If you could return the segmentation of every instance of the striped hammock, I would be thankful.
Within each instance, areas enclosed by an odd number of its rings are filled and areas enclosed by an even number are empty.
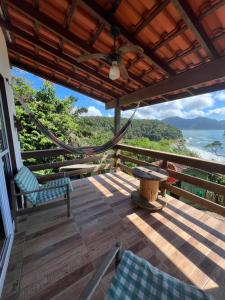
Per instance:
[[[112,148],[123,138],[127,131],[134,117],[136,111],[139,105],[138,105],[130,118],[122,128],[117,132],[113,138],[104,144],[99,146],[92,146],[76,147],[66,144],[60,140],[40,122],[39,121],[36,117],[34,113],[30,110],[27,104],[19,97],[17,99],[28,115],[29,115],[30,119],[41,132],[43,134],[49,139],[56,145],[74,154],[86,155],[88,156],[97,154],[102,153]]]

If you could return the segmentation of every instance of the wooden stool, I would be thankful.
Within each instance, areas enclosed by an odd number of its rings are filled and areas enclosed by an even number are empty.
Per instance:
[[[131,198],[135,203],[141,207],[149,210],[152,212],[157,211],[161,209],[166,205],[165,201],[158,199],[158,194],[160,186],[160,182],[162,183],[166,181],[168,178],[168,173],[167,171],[154,166],[150,167],[146,167],[139,167],[133,168],[132,172],[134,176],[140,179],[140,186],[139,191],[132,192],[131,197]],[[164,193],[161,188],[161,194]]]

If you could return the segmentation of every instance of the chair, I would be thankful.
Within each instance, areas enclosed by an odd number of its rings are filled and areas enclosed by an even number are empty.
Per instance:
[[[99,268],[84,290],[79,299],[80,300],[90,300],[101,280],[106,273],[114,259],[116,263],[116,271],[113,277],[108,290],[104,299],[107,300],[150,300],[157,300],[161,299],[166,300],[212,300],[212,296],[208,295],[203,291],[196,287],[185,283],[152,266],[149,262],[144,259],[137,256],[130,251],[125,251],[122,253],[119,245],[115,245],[107,255]]]
[[[70,217],[70,193],[73,189],[70,179],[66,177],[49,181],[44,184],[40,184],[37,179],[35,175],[26,167],[23,165],[19,171],[11,182],[12,204],[16,230],[17,228],[17,216],[20,215],[32,212],[36,210],[40,210],[44,208],[48,208],[57,206],[61,204],[67,204],[67,216]],[[24,196],[24,207],[18,210],[17,207],[17,196]],[[21,193],[16,193],[16,189],[15,184],[19,189]],[[28,208],[27,206],[28,202],[32,207]],[[63,200],[58,198],[63,197]],[[53,201],[57,199],[59,201]]]

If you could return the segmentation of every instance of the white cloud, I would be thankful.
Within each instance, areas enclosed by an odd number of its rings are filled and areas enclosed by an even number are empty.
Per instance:
[[[89,110],[87,112],[82,114],[82,116],[102,116],[102,114],[100,110],[93,106],[89,106],[87,109]]]
[[[212,115],[219,116],[223,115],[224,117],[225,113],[225,107],[221,107],[223,108],[218,108],[210,110],[208,113],[208,115]]]
[[[178,100],[176,101],[180,101],[182,102],[181,104],[183,109],[193,110],[194,109],[203,109],[211,107],[214,105],[214,99],[212,94],[202,94],[204,95],[200,95],[187,98]]]
[[[135,118],[140,119],[163,119],[168,117],[172,117],[176,116],[184,118],[191,118],[207,116],[207,109],[213,107],[214,103],[214,97],[210,94],[204,94],[206,95],[201,95],[167,102],[160,104],[139,108],[136,114]],[[122,116],[128,118],[134,110],[122,112]]]
[[[216,95],[216,99],[217,99],[221,101],[225,101],[225,91],[223,91],[221,92]]]

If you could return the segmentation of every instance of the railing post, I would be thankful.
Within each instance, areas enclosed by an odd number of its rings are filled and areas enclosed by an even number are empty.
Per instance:
[[[167,169],[167,160],[163,160],[162,163],[162,167],[163,169]]]
[[[164,197],[166,196],[166,188],[164,183],[161,183],[160,186],[161,196]],[[168,164],[167,160],[164,159],[162,162],[162,166],[161,164],[162,169],[167,169],[167,162]]]
[[[117,100],[117,102],[114,113],[114,134],[116,135],[120,128],[121,118],[121,112],[119,102],[119,100]],[[120,154],[120,150],[115,147],[115,160],[114,164],[116,172],[120,170],[119,166],[120,164],[120,160],[118,156]]]
[[[114,165],[116,172],[120,171],[120,158],[119,157],[120,151],[116,146],[115,149],[115,156]]]

